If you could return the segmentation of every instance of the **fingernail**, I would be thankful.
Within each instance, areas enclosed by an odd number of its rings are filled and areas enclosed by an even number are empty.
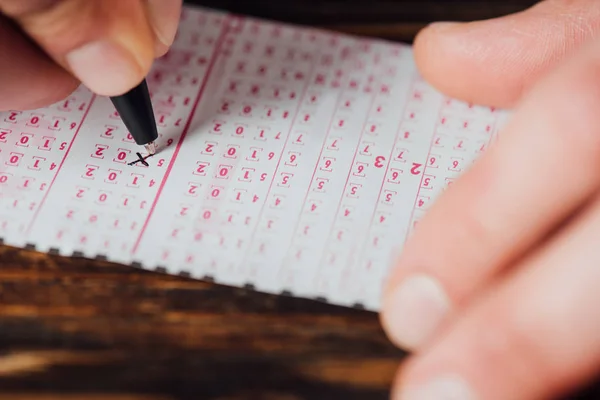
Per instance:
[[[176,35],[181,11],[181,0],[150,0],[148,1],[151,23],[156,36],[161,43],[168,48],[172,44]]]
[[[399,345],[408,350],[416,349],[431,337],[450,309],[450,302],[441,285],[434,279],[426,275],[415,275],[404,280],[399,287],[394,290],[386,300],[384,305],[383,320],[388,335]]]
[[[472,391],[464,380],[455,376],[444,376],[417,387],[401,389],[393,395],[393,400],[476,400]]]
[[[463,23],[450,21],[437,21],[439,22],[434,22],[428,25],[428,29],[439,31],[449,30],[461,25],[463,25]]]
[[[143,74],[141,66],[136,61],[135,57],[118,44],[108,41],[100,41],[87,44],[67,54],[66,61],[71,71],[84,85],[97,94],[108,96],[120,95],[137,84]]]

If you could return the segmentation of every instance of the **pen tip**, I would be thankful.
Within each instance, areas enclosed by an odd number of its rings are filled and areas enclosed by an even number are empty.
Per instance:
[[[145,145],[145,148],[149,155],[154,155],[156,152],[156,146],[155,142],[151,142],[151,143]]]

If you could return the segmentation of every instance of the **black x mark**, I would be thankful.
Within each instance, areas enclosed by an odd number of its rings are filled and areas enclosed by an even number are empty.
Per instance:
[[[146,159],[152,157],[152,155],[142,156],[141,153],[137,152],[136,154],[138,157],[138,159],[132,162],[128,163],[128,165],[132,166],[139,162],[141,162],[144,166],[148,167],[149,165],[146,161]]]

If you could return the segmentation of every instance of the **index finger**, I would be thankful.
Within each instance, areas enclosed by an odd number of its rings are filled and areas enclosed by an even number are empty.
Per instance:
[[[145,0],[104,0],[100,1],[78,0],[0,0],[0,11],[17,22],[26,33],[57,63],[70,72],[91,90],[98,94],[110,96],[122,94],[140,82],[148,72],[154,59],[155,45],[155,36],[149,22]]]
[[[538,242],[593,195],[600,185],[600,41],[597,40],[537,85],[516,112],[497,143],[437,201],[421,221],[392,272],[383,303],[382,321],[390,338],[402,347],[413,349],[423,345],[451,318],[452,313],[465,305],[477,290]]]
[[[564,1],[546,0],[522,12],[489,20],[464,23],[446,23],[434,24],[422,31],[415,40],[415,58],[421,72],[428,81],[449,96],[477,104],[494,105],[498,107],[513,107],[540,77],[580,49],[583,44],[597,36],[600,31],[600,3],[596,0],[584,0]]]

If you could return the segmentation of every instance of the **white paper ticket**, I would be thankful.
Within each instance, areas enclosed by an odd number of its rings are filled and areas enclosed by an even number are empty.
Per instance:
[[[5,244],[53,253],[105,259],[142,268],[212,280],[227,285],[251,287],[259,291],[319,299],[336,304],[378,310],[383,282],[407,236],[435,199],[491,144],[508,114],[503,111],[470,105],[442,96],[420,78],[414,64],[410,46],[270,22],[197,8],[185,8],[176,42],[169,53],[157,61],[148,79],[160,135],[158,153],[143,164],[135,153],[140,152],[107,98],[97,97],[82,86],[67,99],[43,110],[0,112],[0,238]]]

